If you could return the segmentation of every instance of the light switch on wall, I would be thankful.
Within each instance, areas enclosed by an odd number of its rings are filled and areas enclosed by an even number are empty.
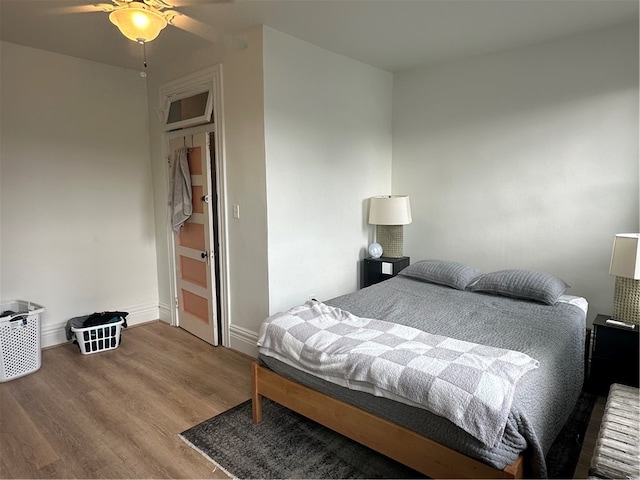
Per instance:
[[[240,218],[240,213],[239,206],[238,204],[234,204],[233,207],[233,218],[238,219]]]

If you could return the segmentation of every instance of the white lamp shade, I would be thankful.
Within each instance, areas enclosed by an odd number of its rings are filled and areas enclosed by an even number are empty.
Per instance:
[[[614,276],[636,279],[640,279],[640,234],[636,233],[615,234],[609,273]]]
[[[138,42],[148,42],[156,38],[162,29],[167,26],[167,20],[163,14],[155,10],[140,2],[131,2],[126,8],[118,9],[110,13],[109,20],[116,25],[123,35],[133,41]]]
[[[401,195],[394,195],[390,196],[378,196],[370,198],[369,224],[380,225],[403,225],[410,224],[412,220],[409,197]]]

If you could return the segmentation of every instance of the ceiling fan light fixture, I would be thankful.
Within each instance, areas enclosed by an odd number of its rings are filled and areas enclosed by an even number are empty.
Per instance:
[[[133,41],[140,43],[148,42],[153,40],[159,35],[160,31],[166,27],[168,23],[167,19],[163,13],[156,10],[141,2],[130,2],[123,8],[119,8],[111,12],[108,19],[116,26],[124,36]]]

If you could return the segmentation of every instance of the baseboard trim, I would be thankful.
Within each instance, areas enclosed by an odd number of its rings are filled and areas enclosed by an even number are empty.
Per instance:
[[[229,328],[229,335],[230,343],[229,348],[233,349],[250,356],[254,358],[258,358],[258,346],[257,348],[258,333],[232,324]]]
[[[160,302],[159,307],[159,319],[166,323],[171,324],[172,320],[171,315],[171,306],[168,304]]]
[[[127,319],[127,324],[131,326],[149,322],[155,320],[161,319],[160,314],[160,307],[156,304],[143,304],[121,309],[128,312]],[[51,324],[41,326],[41,347],[44,348],[62,344],[68,342],[65,330],[66,324],[68,320]]]

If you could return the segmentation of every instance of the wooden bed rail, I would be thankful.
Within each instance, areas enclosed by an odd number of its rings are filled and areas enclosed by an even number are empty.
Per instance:
[[[253,421],[257,423],[262,420],[262,397],[266,397],[329,428],[432,478],[523,478],[523,458],[521,454],[514,464],[508,466],[503,470],[498,470],[484,463],[469,457],[405,428],[286,378],[254,362],[252,366],[252,409]]]

